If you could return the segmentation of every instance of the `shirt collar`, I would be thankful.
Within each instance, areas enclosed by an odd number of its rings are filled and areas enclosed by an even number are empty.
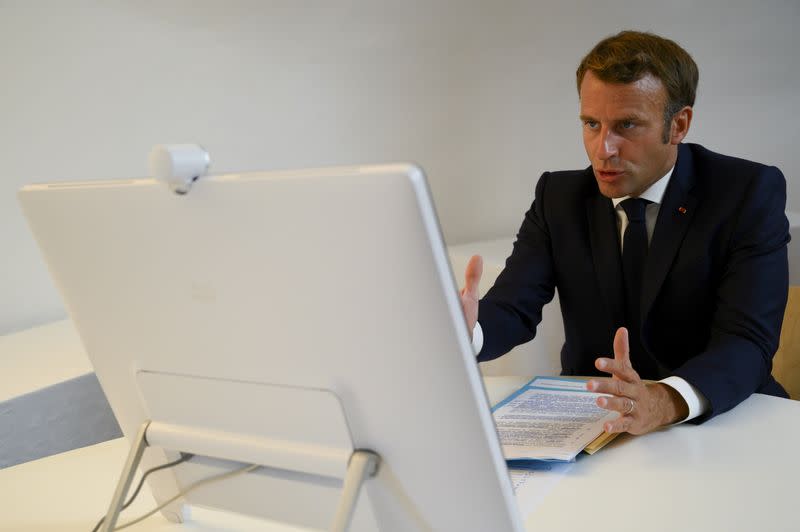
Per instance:
[[[664,176],[656,181],[642,193],[639,197],[656,204],[661,204],[662,200],[674,170],[674,165]],[[613,205],[615,208],[623,201],[629,198],[631,196],[625,196],[618,198],[612,198]]]

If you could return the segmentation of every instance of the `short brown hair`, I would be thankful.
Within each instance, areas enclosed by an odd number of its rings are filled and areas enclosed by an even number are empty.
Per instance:
[[[675,114],[685,106],[693,106],[699,78],[698,68],[690,54],[673,41],[651,33],[634,31],[623,31],[599,42],[582,60],[576,72],[578,93],[587,70],[591,71],[602,81],[609,83],[632,83],[650,74],[659,79],[666,88],[667,102],[664,112],[665,130],[664,134],[667,139],[670,121]]]

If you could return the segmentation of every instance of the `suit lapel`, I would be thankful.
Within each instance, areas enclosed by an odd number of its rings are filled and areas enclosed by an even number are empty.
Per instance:
[[[642,290],[641,320],[643,324],[651,309],[657,295],[673,263],[694,214],[698,199],[692,193],[694,178],[691,152],[687,146],[680,144],[677,162],[660,207],[645,266]]]
[[[620,253],[619,233],[611,200],[603,196],[597,191],[586,200],[589,231],[593,263],[598,285],[609,309],[613,327],[622,324],[624,319],[623,304],[623,283]]]

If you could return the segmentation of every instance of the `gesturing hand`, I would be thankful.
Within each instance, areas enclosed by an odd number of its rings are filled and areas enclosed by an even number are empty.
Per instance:
[[[470,338],[472,338],[472,333],[478,318],[478,305],[479,293],[478,288],[482,274],[483,266],[482,256],[474,255],[470,259],[466,267],[465,278],[466,284],[461,290],[460,295],[462,307],[468,327]]]
[[[628,432],[634,434],[644,434],[665,425],[674,423],[688,416],[688,407],[680,394],[668,385],[661,383],[644,383],[631,365],[627,328],[618,328],[614,340],[614,359],[598,358],[595,363],[596,368],[613,376],[609,379],[592,379],[587,384],[587,389],[594,392],[609,394],[613,397],[601,397],[597,399],[597,405],[602,408],[619,412],[621,417],[605,424],[604,429],[607,433]]]

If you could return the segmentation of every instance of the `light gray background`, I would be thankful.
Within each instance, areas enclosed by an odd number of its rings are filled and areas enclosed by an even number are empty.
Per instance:
[[[800,2],[796,0],[542,1],[367,1],[309,2],[243,1],[13,2],[0,0],[0,251],[0,334],[64,317],[63,308],[16,202],[15,191],[24,184],[37,181],[145,176],[149,147],[159,143],[201,142],[212,153],[213,172],[411,160],[426,168],[446,239],[451,244],[514,234],[530,201],[537,176],[545,170],[584,167],[587,163],[580,139],[574,71],[581,57],[598,39],[624,28],[651,30],[674,39],[686,47],[700,65],[701,79],[694,123],[687,141],[781,167],[789,182],[789,209],[800,210],[800,157],[797,146]]]

